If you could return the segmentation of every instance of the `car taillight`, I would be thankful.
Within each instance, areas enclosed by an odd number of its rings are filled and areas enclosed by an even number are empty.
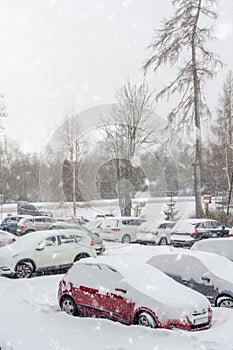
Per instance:
[[[229,237],[233,237],[233,232],[229,232],[228,235]]]
[[[152,232],[153,235],[157,236],[158,235],[158,231],[156,231]]]
[[[21,229],[24,229],[25,227],[26,226],[22,225],[18,227]]]
[[[117,227],[118,228],[111,228],[112,231],[121,231],[121,228]]]
[[[193,232],[191,235],[191,237],[195,237],[194,238],[197,236],[197,232]]]
[[[91,247],[95,246],[94,240],[95,239],[91,238],[90,246],[93,246]]]

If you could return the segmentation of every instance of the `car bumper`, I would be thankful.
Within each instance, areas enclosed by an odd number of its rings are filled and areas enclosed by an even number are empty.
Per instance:
[[[172,246],[177,247],[190,248],[195,242],[194,240],[190,241],[183,241],[171,240],[170,243]]]

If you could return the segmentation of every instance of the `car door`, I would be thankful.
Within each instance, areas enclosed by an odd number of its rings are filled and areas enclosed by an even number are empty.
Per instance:
[[[181,283],[189,287],[190,288],[195,290],[206,296],[210,301],[212,303],[218,293],[218,289],[214,286],[212,274],[208,269],[197,257],[193,256],[184,255],[181,260],[186,268],[181,274]]]
[[[34,248],[35,250],[35,257],[37,268],[46,268],[55,267],[59,265],[60,261],[60,247],[57,236],[53,235],[51,231],[51,236],[47,237],[47,238],[40,241],[36,244]]]
[[[217,291],[214,286],[211,279],[211,274],[205,266],[195,257],[185,254],[173,254],[169,255],[161,255],[153,257],[147,262],[157,268],[171,277],[178,282],[205,295],[211,302],[215,297],[217,295]]]
[[[108,318],[113,320],[127,323],[132,312],[133,304],[129,302],[125,296],[126,292],[119,283],[122,279],[122,276],[115,270],[103,264],[80,264],[77,275],[75,276],[76,280],[74,284],[76,288],[76,302],[78,306],[84,314],[95,315],[93,316]]]
[[[35,230],[41,231],[42,230],[46,230],[47,228],[46,221],[45,223],[45,218],[41,218],[43,217],[39,218],[34,218],[34,224]]]
[[[59,255],[57,259],[59,263],[59,265],[63,266],[67,266],[72,264],[75,257],[81,250],[80,246],[78,242],[83,238],[77,234],[78,235],[68,234],[61,234],[59,235],[58,236],[58,251]]]

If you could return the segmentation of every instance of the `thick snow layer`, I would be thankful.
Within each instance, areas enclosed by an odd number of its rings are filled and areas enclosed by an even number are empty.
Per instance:
[[[189,332],[177,330],[151,329],[137,326],[127,326],[106,320],[72,317],[59,310],[56,292],[61,275],[36,277],[28,280],[15,280],[0,278],[0,305],[1,309],[0,318],[0,338],[7,340],[13,345],[14,350],[75,350],[82,348],[86,350],[139,350],[143,349],[150,350],[202,350],[232,350],[233,336],[232,330],[233,322],[233,310],[213,308],[213,325],[209,330],[193,332]]]
[[[0,339],[11,343],[14,350],[75,350],[79,349],[92,350],[181,350],[232,350],[233,338],[233,309],[213,308],[213,326],[209,329],[204,331],[188,332],[177,330],[153,329],[136,326],[128,326],[101,319],[72,317],[60,311],[57,301],[58,282],[63,275],[54,275],[52,276],[42,276],[24,280],[8,279],[0,276]],[[120,254],[133,255],[152,255],[154,249],[170,250],[170,247],[150,247],[140,246],[136,244],[128,245],[113,243],[106,243],[106,255]],[[154,220],[159,217],[159,213],[164,213],[160,205],[160,212],[155,211],[157,203],[150,206],[146,206],[144,212],[145,217]],[[193,203],[176,203],[179,210],[179,216],[186,216],[194,207]]]

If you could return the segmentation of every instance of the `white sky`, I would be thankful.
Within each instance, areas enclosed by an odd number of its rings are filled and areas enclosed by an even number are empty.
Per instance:
[[[24,0],[0,0],[1,9],[0,14],[0,92],[4,94],[9,116],[4,125],[9,136],[23,143],[23,150],[39,150],[58,126],[67,112],[80,111],[96,105],[114,102],[115,90],[124,84],[127,78],[136,83],[140,81],[142,77],[141,64],[150,56],[146,49],[152,38],[152,29],[160,27],[163,19],[169,14],[170,0],[98,0],[42,0],[38,1]],[[233,8],[233,0],[221,0],[217,11],[219,16],[216,26],[216,32],[217,40],[214,45],[214,49],[221,57],[226,66],[217,79],[207,85],[212,109],[216,106],[218,94],[228,70],[233,68],[233,60],[231,52],[231,46],[233,42],[233,30],[232,26]],[[147,76],[151,87],[155,88],[168,78],[162,71],[157,80],[151,74]],[[164,102],[157,107],[157,112],[162,115],[166,113],[168,103]]]

